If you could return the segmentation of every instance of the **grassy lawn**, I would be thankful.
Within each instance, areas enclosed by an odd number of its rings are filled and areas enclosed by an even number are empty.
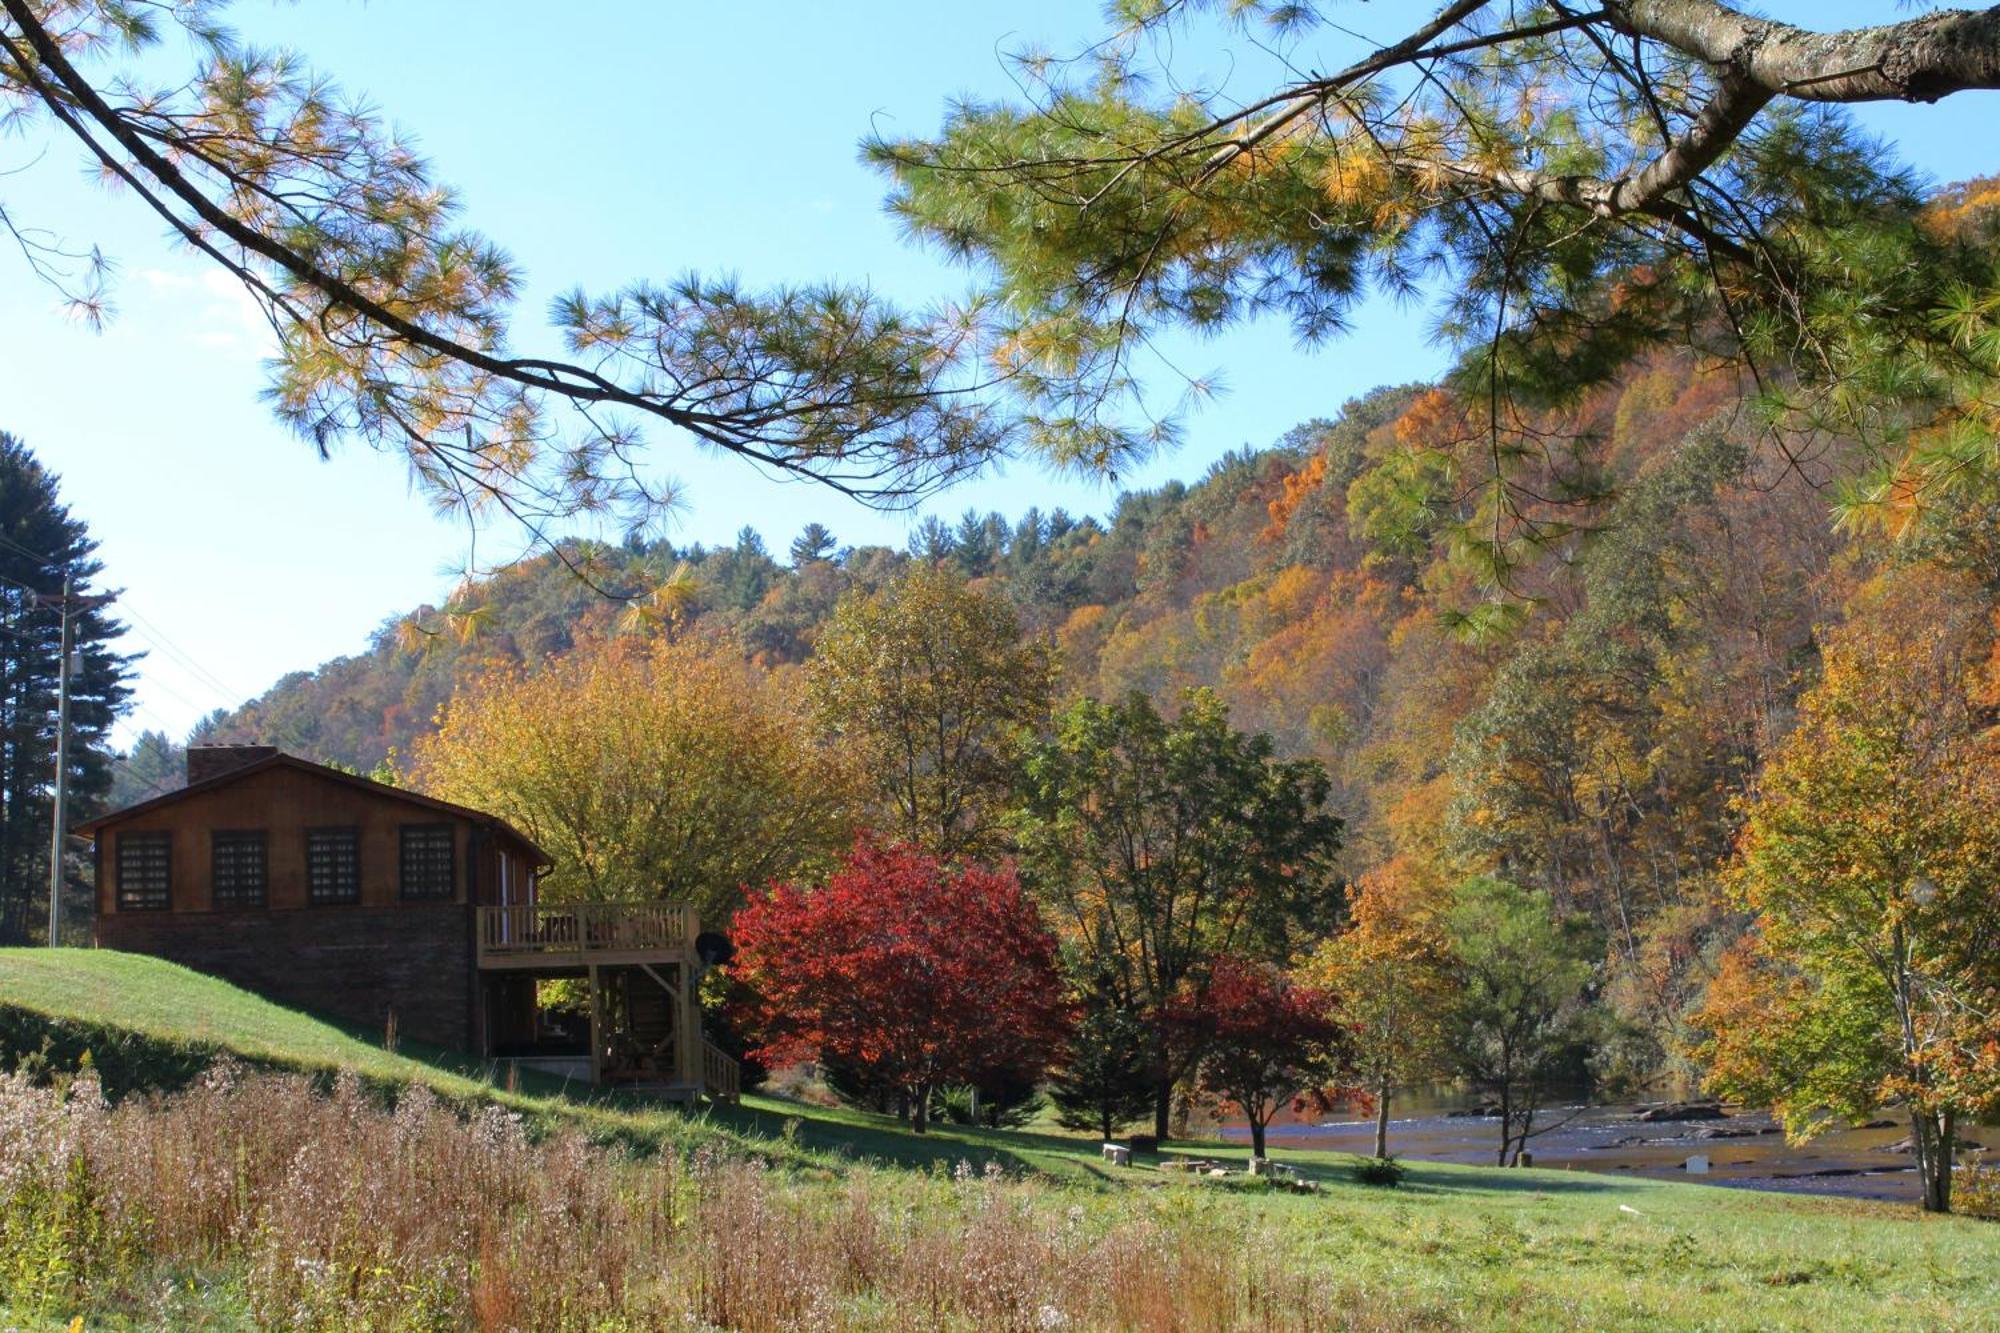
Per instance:
[[[1798,1197],[1586,1173],[1413,1164],[1401,1188],[1364,1187],[1351,1179],[1345,1154],[1284,1152],[1322,1192],[1295,1196],[1244,1181],[1185,1180],[1147,1163],[1120,1170],[1101,1162],[1095,1140],[1048,1129],[986,1130],[944,1125],[918,1138],[887,1117],[753,1096],[738,1107],[689,1112],[613,1096],[586,1097],[526,1078],[512,1094],[494,1088],[489,1070],[465,1058],[407,1048],[394,1054],[365,1038],[160,961],[104,952],[2,950],[0,962],[0,1058],[9,1064],[50,1037],[52,1062],[81,1048],[136,1087],[155,1075],[170,1085],[225,1051],[256,1065],[311,1071],[351,1070],[382,1086],[421,1082],[456,1103],[493,1099],[534,1118],[579,1124],[597,1140],[688,1151],[705,1143],[775,1163],[789,1190],[834,1192],[864,1177],[918,1199],[949,1191],[959,1165],[1004,1167],[1026,1216],[1065,1215],[1084,1230],[1145,1218],[1353,1290],[1357,1311],[1379,1301],[1407,1325],[1676,1328],[2000,1328],[2000,1224],[1923,1216],[1911,1206]],[[1243,1146],[1185,1142],[1165,1150],[1241,1160]]]

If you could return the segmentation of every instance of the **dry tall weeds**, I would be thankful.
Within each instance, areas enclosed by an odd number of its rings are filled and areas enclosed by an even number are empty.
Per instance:
[[[1084,1207],[1065,1190],[961,1170],[951,1179],[865,1169],[800,1174],[714,1153],[638,1160],[571,1134],[532,1144],[515,1117],[489,1107],[468,1118],[416,1088],[385,1109],[350,1079],[322,1096],[306,1081],[216,1069],[201,1085],[170,1099],[106,1106],[89,1076],[60,1091],[0,1076],[0,1304],[47,1317],[107,1306],[144,1313],[166,1274],[204,1274],[261,1325],[286,1328],[1132,1330],[1145,1333],[1404,1325],[1391,1308],[1275,1260],[1276,1243],[1205,1210],[1176,1217],[1170,1209]]]

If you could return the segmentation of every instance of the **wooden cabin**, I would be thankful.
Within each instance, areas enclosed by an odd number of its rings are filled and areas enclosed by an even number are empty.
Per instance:
[[[495,816],[256,746],[193,746],[188,751],[187,787],[76,826],[94,841],[99,946],[165,958],[363,1030],[575,1073],[592,1081],[637,1084],[669,1095],[735,1097],[736,1065],[702,1039],[695,992],[699,922],[692,908],[668,903],[542,906],[537,895],[551,860],[526,837]],[[581,1013],[544,1005],[547,981],[580,981]]]

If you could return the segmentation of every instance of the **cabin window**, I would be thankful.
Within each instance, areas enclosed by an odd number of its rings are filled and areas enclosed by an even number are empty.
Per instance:
[[[454,828],[448,824],[402,825],[400,831],[400,892],[402,898],[412,900],[450,900],[454,895]]]
[[[267,902],[267,840],[264,830],[248,831],[216,831],[212,838],[212,902],[215,909],[262,908]]]
[[[308,900],[311,905],[334,905],[358,903],[360,899],[359,830],[354,828],[321,828],[307,830],[306,845]]]
[[[119,911],[165,911],[171,907],[172,834],[168,832],[122,833],[117,837],[117,906]]]

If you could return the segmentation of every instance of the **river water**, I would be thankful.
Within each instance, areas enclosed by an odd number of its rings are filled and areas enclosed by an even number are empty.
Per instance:
[[[1723,1119],[1647,1122],[1636,1119],[1646,1104],[1571,1104],[1542,1111],[1535,1124],[1549,1129],[1528,1141],[1535,1167],[1636,1175],[1718,1185],[1864,1198],[1915,1200],[1921,1196],[1912,1155],[1888,1150],[1909,1136],[1907,1119],[1880,1127],[1838,1129],[1799,1146],[1789,1145],[1770,1115],[1731,1107]],[[1470,1113],[1471,1099],[1447,1093],[1414,1096],[1391,1103],[1390,1153],[1411,1159],[1482,1165],[1495,1164],[1499,1137],[1498,1120]],[[1268,1143],[1275,1154],[1284,1147],[1363,1154],[1373,1152],[1374,1118],[1354,1112],[1271,1125]],[[2000,1132],[1976,1128],[1962,1136],[2000,1148]],[[1248,1139],[1247,1126],[1232,1124],[1220,1128],[1225,1139]],[[1710,1169],[1701,1175],[1686,1169],[1689,1158],[1705,1155]]]

